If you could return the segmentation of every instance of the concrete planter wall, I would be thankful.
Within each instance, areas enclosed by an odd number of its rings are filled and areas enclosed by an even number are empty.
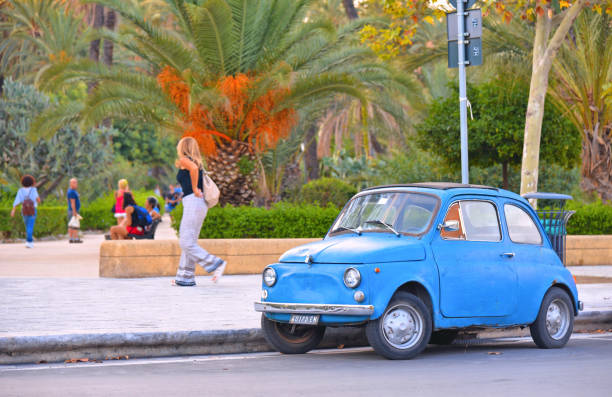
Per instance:
[[[178,265],[181,251],[177,240],[131,240],[127,241],[106,241],[102,243],[100,250],[100,258],[99,273],[100,277],[121,278],[155,277],[162,276],[175,276]],[[284,252],[294,247],[314,241],[319,239],[210,239],[208,240],[199,240],[199,244],[208,251],[227,260],[228,264],[225,274],[258,274],[262,272],[266,265],[276,262]],[[612,235],[602,235],[598,236],[567,236],[567,266],[602,265],[612,265]],[[195,274],[204,275],[204,271],[198,267]]]
[[[587,266],[612,265],[612,235],[573,235],[567,237],[566,244],[566,260],[568,266]]]
[[[168,276],[174,276],[177,270],[181,252],[178,240],[126,240],[124,241],[105,241],[101,244],[99,272],[100,277],[127,278]],[[266,265],[276,262],[284,252],[294,247],[320,239],[208,239],[199,241],[199,245],[211,253],[221,257],[229,262],[225,274],[258,274],[262,272]],[[195,274],[200,275],[207,274],[198,266]]]

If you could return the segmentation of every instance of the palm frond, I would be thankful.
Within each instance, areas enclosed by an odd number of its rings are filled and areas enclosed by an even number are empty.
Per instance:
[[[232,30],[233,24],[232,15],[232,11],[228,4],[222,0],[208,0],[201,6],[193,6],[188,8],[192,18],[193,33],[194,39],[193,43],[197,50],[200,57],[204,62],[209,64],[213,73],[220,76],[227,73],[228,62],[232,51]]]

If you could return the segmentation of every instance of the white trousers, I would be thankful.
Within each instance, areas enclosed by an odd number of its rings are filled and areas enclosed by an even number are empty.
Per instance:
[[[195,267],[197,263],[204,268],[209,273],[214,271],[223,261],[222,259],[209,253],[198,245],[198,239],[200,231],[208,209],[203,198],[196,197],[193,193],[182,198],[183,208],[183,212],[179,232],[179,242],[182,251],[178,270],[176,276],[176,280],[181,282],[188,283],[195,282]]]

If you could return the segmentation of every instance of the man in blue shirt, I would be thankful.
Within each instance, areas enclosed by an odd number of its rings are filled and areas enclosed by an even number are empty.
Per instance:
[[[70,187],[67,192],[68,212],[68,222],[74,216],[78,216],[81,207],[79,195],[77,190],[78,186],[78,182],[76,178],[72,178],[70,181]],[[79,238],[78,229],[69,227],[68,232],[70,240],[69,243],[80,243],[84,242]]]

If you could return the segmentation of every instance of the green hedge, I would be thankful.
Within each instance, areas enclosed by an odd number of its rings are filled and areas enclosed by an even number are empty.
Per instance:
[[[323,237],[339,213],[339,209],[332,205],[326,207],[280,203],[269,209],[253,207],[214,207],[209,211],[200,234],[200,238],[312,238]],[[600,203],[586,204],[570,202],[568,208],[576,211],[568,223],[568,233],[578,235],[612,234],[612,206]],[[112,196],[108,195],[89,204],[84,204],[81,212],[83,216],[82,230],[106,230],[117,222],[110,211]],[[34,233],[35,237],[66,234],[67,230],[66,207],[47,207],[43,205],[38,208],[38,214]],[[0,234],[5,238],[25,238],[25,230],[23,221],[19,212],[14,218],[10,218],[10,208],[0,208]],[[178,230],[182,213],[182,204],[172,212],[173,220],[172,226]],[[142,205],[151,192],[142,191],[135,193],[137,202]]]
[[[90,203],[83,203],[81,209],[80,213],[83,218],[81,225],[81,230],[97,230],[106,231],[112,226],[117,224],[116,219],[110,209],[114,202],[113,192],[109,192],[108,194],[95,200]],[[43,204],[38,209],[38,215],[36,221],[34,232],[34,237],[39,237],[53,235],[61,235],[67,233],[67,205],[59,207],[58,206],[48,207]],[[25,229],[19,207],[14,218],[10,217],[11,208],[0,208],[0,232],[4,238],[25,238]],[[133,192],[136,202],[140,205],[144,206],[147,196],[155,196],[152,191],[141,190]],[[160,196],[156,196],[160,202],[161,210],[163,214],[163,201]]]
[[[357,189],[353,186],[342,180],[334,178],[323,177],[309,182],[302,186],[300,193],[299,201],[303,203],[316,204],[325,207],[330,203],[341,209],[351,197],[357,193]]]
[[[67,213],[66,208],[60,207],[39,207],[38,214],[34,229],[34,237],[38,238],[51,235],[61,235],[67,233]],[[10,217],[11,208],[0,208],[0,234],[4,238],[25,238],[25,226],[20,211],[16,211],[15,217]]]
[[[81,213],[83,220],[81,223],[81,230],[107,230],[112,226],[117,224],[116,218],[110,210],[115,202],[114,193],[110,192],[105,195],[89,203],[82,204]],[[155,196],[160,203],[161,210],[163,214],[163,200],[161,197],[157,196],[151,191],[141,190],[132,192],[136,203],[144,207],[148,196]]]
[[[209,211],[200,234],[200,238],[310,238],[323,237],[339,213],[339,209],[331,205],[327,207],[320,207],[313,205],[299,205],[278,203],[269,210],[253,207],[215,207]],[[612,206],[600,203],[584,204],[571,202],[567,208],[577,211],[568,222],[568,234],[579,235],[589,235],[612,234]],[[182,213],[182,206],[178,206],[172,213],[173,219],[172,227],[178,230]]]
[[[281,203],[275,205],[270,209],[244,206],[240,207],[215,207],[209,210],[200,234],[200,238],[317,238],[324,236],[339,213],[339,209],[332,205],[321,207],[313,205],[300,205]],[[172,213],[172,226],[178,230],[182,213],[182,205],[179,205]]]
[[[568,234],[581,235],[591,235],[612,234],[612,206],[597,202],[589,204],[585,204],[571,201],[568,205],[568,209],[577,211],[570,219],[567,226]]]

